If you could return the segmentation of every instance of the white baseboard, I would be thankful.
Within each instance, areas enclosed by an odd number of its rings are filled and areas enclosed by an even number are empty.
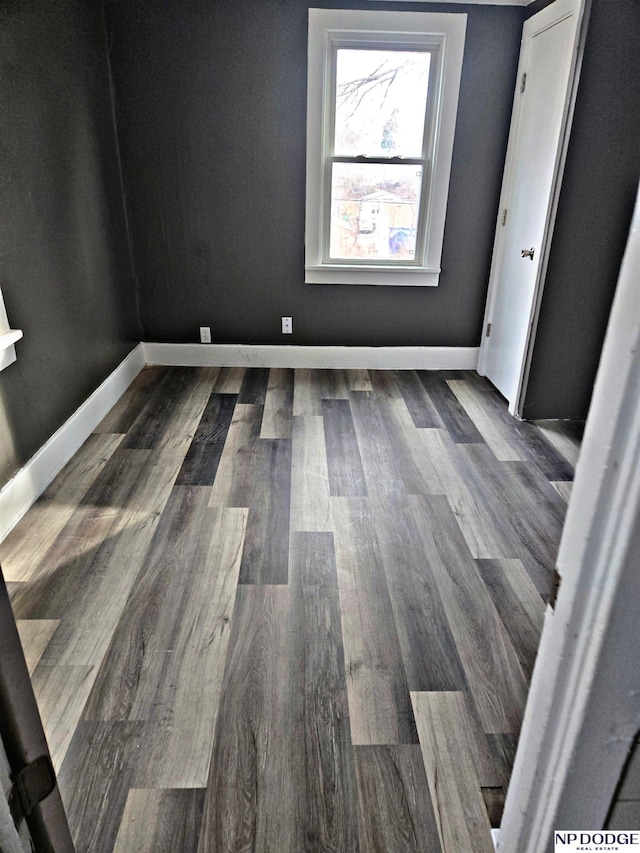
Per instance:
[[[0,491],[0,541],[5,537],[79,448],[128,387],[145,365],[143,345],[139,343],[133,350],[74,413],[48,440]]]
[[[265,345],[174,343],[145,343],[143,345],[146,364],[177,366],[222,366],[317,368],[346,369],[413,369],[436,370],[474,370],[477,366],[479,347],[394,347]]]

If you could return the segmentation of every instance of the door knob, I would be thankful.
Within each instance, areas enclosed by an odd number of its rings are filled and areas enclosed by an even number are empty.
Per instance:
[[[528,257],[533,261],[535,250],[534,246],[530,250],[525,249],[521,250],[521,254],[522,258]]]

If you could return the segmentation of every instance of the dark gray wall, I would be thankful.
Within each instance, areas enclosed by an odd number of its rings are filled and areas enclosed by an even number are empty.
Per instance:
[[[640,173],[640,7],[637,0],[593,0],[581,77],[540,316],[524,413],[527,418],[555,417],[581,420],[586,417],[631,219]]]
[[[200,325],[211,325],[214,342],[380,345],[427,345],[478,346],[524,13],[520,8],[411,4],[407,9],[468,12],[469,17],[440,288],[304,285],[303,269],[305,173],[307,4],[298,0],[144,0],[107,0],[106,12],[119,136],[146,340],[194,341]],[[292,315],[294,334],[283,339],[279,326],[281,314]],[[346,1],[338,5],[360,8],[365,5]]]
[[[22,465],[86,398],[140,339],[115,137],[101,3],[82,0],[3,0],[0,12],[0,281],[11,325],[24,330],[24,340],[17,344],[18,361],[0,373],[0,486]]]

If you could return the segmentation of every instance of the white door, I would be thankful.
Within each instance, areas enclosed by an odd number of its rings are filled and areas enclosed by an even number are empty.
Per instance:
[[[513,414],[517,412],[525,368],[529,339],[535,314],[545,237],[548,228],[575,66],[581,6],[581,0],[558,0],[525,22],[496,238],[479,368],[508,400]]]

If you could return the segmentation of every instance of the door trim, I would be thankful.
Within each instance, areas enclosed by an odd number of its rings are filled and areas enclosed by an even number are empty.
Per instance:
[[[637,463],[640,452],[640,300],[636,287],[640,271],[640,192],[605,340],[557,563],[563,578],[555,609],[547,611],[497,847],[502,853],[537,853],[551,849],[554,829],[602,829],[640,717],[640,624],[637,611],[637,556],[640,545],[640,469]]]
[[[522,416],[542,298],[565,164],[579,81],[591,0],[557,0],[525,22],[515,87],[513,107],[496,229],[485,311],[482,328],[478,364],[478,374],[485,375],[488,346],[486,334],[487,325],[491,323],[495,304],[503,238],[502,213],[508,206],[508,200],[511,192],[515,150],[522,112],[522,100],[519,96],[520,84],[528,58],[525,41],[531,28],[536,27],[535,32],[546,29],[545,18],[565,6],[568,14],[574,9],[578,17],[578,34],[574,51],[561,130],[557,152],[549,208],[540,251],[540,261],[534,289],[528,337],[521,366],[518,387],[513,399],[509,401],[509,412],[518,418]]]

